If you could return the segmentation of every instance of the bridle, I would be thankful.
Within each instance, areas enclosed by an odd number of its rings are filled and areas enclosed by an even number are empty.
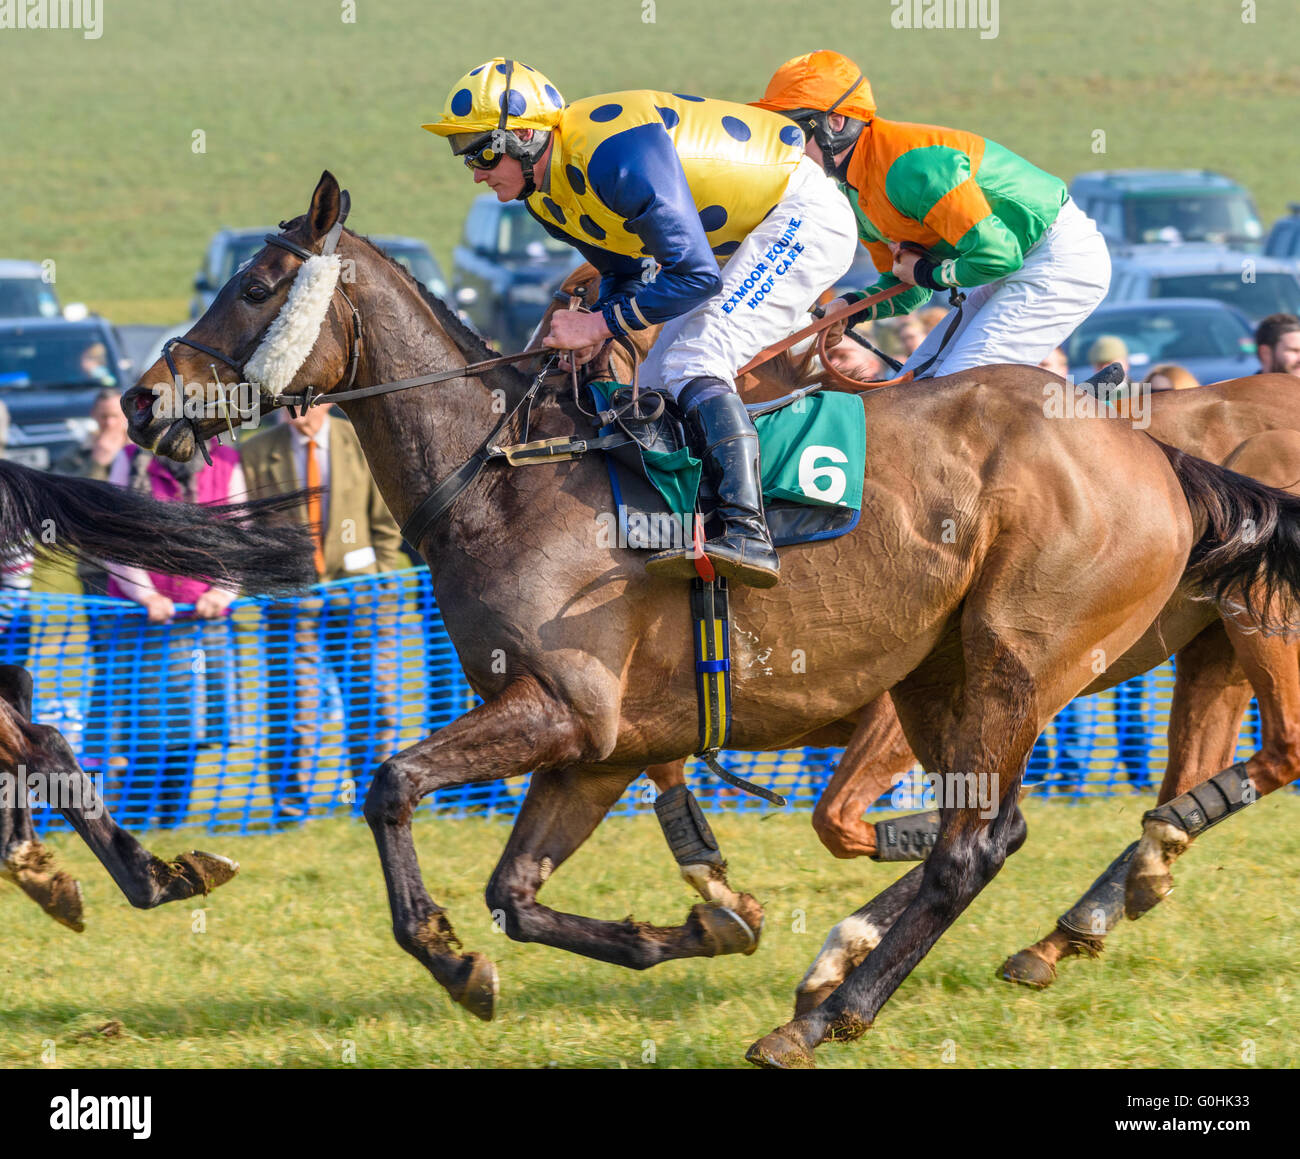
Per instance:
[[[245,367],[275,318],[249,341],[241,360],[185,336],[174,336],[163,343],[162,354],[175,388],[181,377],[172,354],[173,346],[186,346],[217,360],[234,371],[241,383],[244,379]],[[338,385],[347,393],[356,379],[362,345],[361,313],[344,288],[341,279],[335,283],[334,292],[341,295],[348,308],[352,330],[348,368],[345,378]],[[350,206],[348,191],[342,191],[338,218],[325,237],[319,256],[328,256],[335,253]],[[267,244],[287,251],[305,262],[318,254],[290,240],[282,234],[266,234],[263,239]],[[199,450],[208,465],[212,463],[206,440],[200,433],[193,417],[188,419]],[[333,392],[320,392],[313,397],[312,387],[308,387],[302,405],[304,410]],[[230,418],[230,406],[222,387],[221,408],[233,438],[233,425]],[[294,415],[298,396],[284,396],[287,409]],[[215,366],[211,366],[216,384],[221,388]]]

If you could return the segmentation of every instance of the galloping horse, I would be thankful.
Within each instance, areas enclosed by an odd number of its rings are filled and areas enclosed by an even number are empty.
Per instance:
[[[159,501],[107,483],[61,477],[0,460],[0,545],[19,546],[38,536],[44,551],[68,558],[83,558],[203,579],[217,585],[271,593],[297,590],[314,581],[313,542],[305,529],[263,523],[263,519],[300,503],[300,494],[215,507]],[[0,665],[0,771],[14,779],[13,803],[0,808],[0,876],[12,881],[59,923],[79,932],[84,928],[80,884],[59,868],[36,835],[28,803],[28,784],[16,774],[22,768],[35,783],[61,786],[60,798],[52,803],[91,848],[134,907],[145,908],[211,891],[235,875],[239,866],[226,858],[191,850],[168,864],[151,854],[113,821],[58,730],[31,722],[32,678],[23,667]]]
[[[1169,720],[1169,761],[1156,804],[1160,806],[1201,784],[1229,765],[1252,692],[1260,704],[1262,743],[1243,768],[1257,796],[1266,795],[1300,778],[1300,641],[1261,633],[1236,611],[1227,614],[1181,587],[1142,639],[1083,692],[1100,692],[1177,654],[1176,680]],[[1281,489],[1300,487],[1300,382],[1290,375],[1256,375],[1190,391],[1162,392],[1150,396],[1150,433],[1163,442]],[[1171,863],[1189,848],[1191,840],[1164,821],[1150,820],[1140,841],[1116,858],[1048,936],[1009,958],[998,973],[1005,980],[1043,989],[1050,984],[1063,957],[1098,957],[1126,899],[1128,916],[1138,919],[1172,890]],[[887,693],[859,713],[843,758],[814,809],[812,823],[824,845],[839,858],[877,855],[876,828],[863,820],[863,813],[917,763]],[[834,928],[796,991],[796,1014],[816,1006],[880,942],[894,912],[869,905]],[[737,384],[749,401],[766,401],[819,380],[810,356],[797,361],[784,356]],[[758,908],[756,900],[733,892],[721,870],[713,870],[713,893],[747,914]],[[600,275],[587,264],[567,276],[561,290],[594,296]],[[684,782],[684,761],[646,770],[661,792]],[[634,365],[614,346],[595,373],[629,380]],[[657,326],[632,336],[639,353],[647,352],[659,334]],[[542,333],[558,302],[549,308],[538,331]],[[1043,382],[1060,380],[1044,371]],[[1136,853],[1137,873],[1128,874]]]
[[[874,952],[822,1003],[750,1049],[763,1066],[811,1065],[816,1044],[861,1035],[902,980],[1026,838],[1017,792],[1030,749],[1044,724],[1092,680],[1093,655],[1123,656],[1185,581],[1202,585],[1219,599],[1236,592],[1262,623],[1277,617],[1277,601],[1300,593],[1300,500],[1147,439],[1124,422],[1050,419],[1041,409],[1041,374],[1023,367],[998,366],[934,381],[923,391],[877,390],[863,397],[871,443],[859,529],[834,541],[785,549],[780,587],[734,590],[730,611],[737,630],[732,748],[766,751],[843,720],[890,689],[907,738],[926,766],[941,776],[970,775],[993,791],[997,809],[948,808],[917,890]],[[344,402],[390,510],[404,526],[441,480],[464,482],[453,502],[418,537],[442,615],[481,706],[381,764],[364,803],[385,875],[396,938],[463,1005],[485,1019],[494,1009],[497,970],[481,953],[462,954],[446,913],[426,893],[412,840],[411,817],[418,800],[435,789],[534,772],[527,797],[486,896],[510,935],[637,968],[725,948],[736,919],[715,907],[697,906],[684,926],[666,929],[559,913],[538,904],[536,893],[646,766],[682,758],[697,744],[688,601],[681,585],[647,576],[636,553],[603,543],[597,518],[610,500],[604,465],[595,455],[516,471],[485,463],[488,440],[521,437],[528,379],[507,369],[465,369],[490,355],[482,343],[375,247],[341,227],[342,191],[326,172],[307,208],[226,284],[177,352],[177,370],[205,381],[214,353],[237,382],[249,364],[270,371],[258,385],[266,407],[357,384]],[[122,399],[133,440],[182,461],[223,427],[224,417],[176,418],[175,380],[160,361]],[[536,398],[529,436],[581,437],[590,431],[575,402],[559,391]],[[464,375],[400,392],[366,394],[364,389],[434,370]],[[798,647],[807,665],[749,665],[752,649],[787,655]],[[1124,481],[1123,489],[1096,487],[1098,462]],[[342,258],[354,275],[345,290],[337,281]]]

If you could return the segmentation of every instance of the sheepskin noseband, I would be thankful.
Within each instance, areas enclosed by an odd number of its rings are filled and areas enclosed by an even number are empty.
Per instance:
[[[314,348],[340,276],[341,260],[337,253],[314,255],[305,261],[297,274],[286,301],[246,365],[244,374],[247,380],[258,385],[273,398],[278,398],[288,388]]]

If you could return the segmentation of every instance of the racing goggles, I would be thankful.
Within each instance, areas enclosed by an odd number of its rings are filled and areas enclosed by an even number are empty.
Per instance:
[[[469,134],[452,134],[449,139],[454,154],[462,156],[465,164],[472,169],[485,171],[495,168],[506,154],[494,146],[494,132]]]

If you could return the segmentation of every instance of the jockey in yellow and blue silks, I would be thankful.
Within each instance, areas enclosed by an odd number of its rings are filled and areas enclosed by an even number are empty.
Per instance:
[[[441,119],[423,127],[443,137],[501,200],[522,199],[549,233],[575,247],[602,273],[600,297],[593,313],[557,313],[547,343],[586,362],[611,335],[665,326],[642,371],[678,398],[689,439],[718,495],[723,533],[703,546],[717,573],[754,586],[771,586],[780,569],[764,520],[756,433],[734,386],[734,372],[760,350],[797,328],[820,292],[840,278],[852,261],[856,231],[851,209],[819,167],[804,156],[803,131],[780,115],[732,103],[651,90],[612,93],[567,104],[543,76],[520,62],[497,59],[477,67],[451,89]],[[690,551],[665,551],[649,558],[646,569],[657,575],[695,575]]]

